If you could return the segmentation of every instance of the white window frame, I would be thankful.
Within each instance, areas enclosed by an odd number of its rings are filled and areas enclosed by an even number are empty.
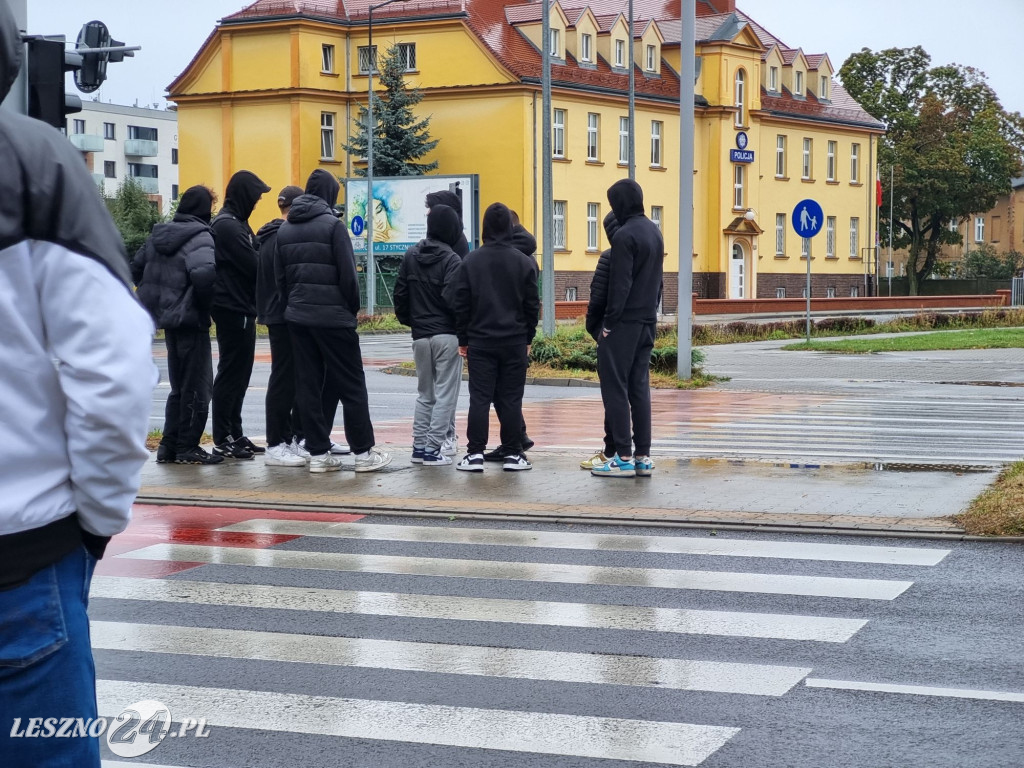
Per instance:
[[[743,127],[745,124],[745,92],[746,74],[744,69],[740,68],[736,71],[734,87],[735,105],[737,109],[734,122],[736,127]]]
[[[554,200],[553,203],[553,248],[557,250],[566,250],[567,246],[566,231],[566,215],[567,201]]]
[[[321,73],[326,74],[335,74],[334,61],[335,48],[334,44],[322,43],[322,50]]]
[[[776,287],[776,299],[786,299],[786,287]]]
[[[646,70],[650,72],[656,72],[656,46],[652,45],[646,45]]]
[[[321,112],[321,160],[335,160],[335,135],[336,113],[330,112]]]
[[[850,156],[851,160],[851,169],[850,183],[853,184],[859,183],[860,176],[859,169],[859,155],[860,143],[853,143],[851,146],[851,152]]]
[[[560,55],[560,30],[557,28],[550,28],[550,50],[552,58],[562,58]]]
[[[808,259],[810,255],[810,238],[801,238],[801,259]]]
[[[659,168],[663,166],[662,146],[663,128],[663,121],[651,121],[651,167],[657,167]]]
[[[621,68],[625,67],[624,61],[625,55],[625,41],[621,39],[616,39],[614,42],[614,49],[615,59],[614,66]]]
[[[565,301],[569,302],[573,302],[577,301],[578,291],[576,286],[570,286],[565,288]]]
[[[775,236],[775,256],[785,256],[786,213],[776,213]]]
[[[985,242],[985,219],[982,215],[975,217],[975,243],[981,243]]]
[[[835,286],[828,286],[826,289],[826,298],[836,298],[836,290]]]
[[[829,84],[830,80],[827,75],[820,75],[820,88],[819,97],[823,100],[829,100]]]
[[[794,74],[794,96],[805,96],[804,81],[804,75],[803,71],[797,70]]]
[[[850,259],[859,259],[859,217],[851,217],[850,222]]]
[[[775,174],[776,178],[786,178],[786,147],[787,139],[785,135],[777,135],[776,154],[776,167]]]
[[[593,61],[592,50],[592,36],[589,34],[581,34],[580,53],[580,61],[589,63]]]
[[[813,169],[812,166],[812,150],[813,148],[812,139],[804,137],[802,145],[802,155],[801,178],[804,180],[811,180]]]
[[[826,177],[827,181],[836,181],[836,163],[837,141],[827,141],[827,156]]]
[[[741,210],[745,208],[745,196],[744,192],[745,178],[745,166],[742,164],[736,164],[734,167],[734,189],[733,210]]]
[[[860,290],[859,286],[854,285],[850,287],[850,297],[856,298],[860,296],[859,290]]]
[[[779,72],[778,67],[773,66],[769,68],[768,90],[774,93],[778,93]]]
[[[836,258],[835,249],[835,239],[837,220],[835,216],[828,216],[826,219],[826,253],[825,258],[830,259]]]
[[[397,46],[406,64],[404,72],[413,72],[417,71],[416,49],[416,43],[398,43]]]
[[[663,206],[651,206],[651,221],[658,227],[659,231],[662,231],[663,215]]]
[[[600,115],[597,113],[588,113],[587,134],[587,160],[590,162],[599,162],[599,135]]]
[[[116,127],[115,123],[104,122],[104,140],[116,140]]]
[[[599,224],[600,208],[599,203],[587,202],[587,251],[595,251],[599,250]]]
[[[566,109],[553,108],[552,125],[552,156],[556,158],[565,158],[565,135]]]
[[[369,75],[372,68],[372,74],[378,74],[378,66],[377,53],[378,47],[374,44],[371,51],[371,46],[359,46],[357,49],[357,64],[359,73],[363,75]]]
[[[77,118],[73,120],[73,135],[84,135],[86,132],[86,123],[85,119]]]
[[[619,164],[622,165],[628,164],[629,160],[629,121],[628,117],[620,117],[619,122]]]

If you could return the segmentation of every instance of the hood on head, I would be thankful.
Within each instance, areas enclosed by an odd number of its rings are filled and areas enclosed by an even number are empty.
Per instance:
[[[460,223],[463,221],[462,202],[456,193],[447,190],[443,190],[435,192],[428,193],[425,198],[427,207],[431,209],[439,205],[447,206],[453,209],[458,216]]]
[[[242,220],[247,221],[262,194],[269,192],[271,188],[251,171],[243,170],[235,173],[228,182],[225,194],[224,206]]]
[[[512,239],[513,233],[513,226],[511,212],[505,205],[499,202],[490,204],[485,212],[482,227],[482,238],[485,243],[497,241],[508,241]]]
[[[21,68],[23,47],[20,32],[15,19],[8,3],[4,2],[0,4],[0,100],[4,99],[9,92]]]
[[[276,218],[266,223],[257,231],[256,235],[257,241],[261,244],[271,236],[276,234],[285,220],[281,218]]]
[[[209,223],[191,215],[185,214],[179,219],[177,215],[172,222],[155,225],[151,235],[153,246],[157,253],[164,256],[173,256],[190,240],[202,232],[210,232]]]
[[[609,211],[603,219],[603,226],[609,241],[610,242],[621,226],[613,211]]]
[[[336,203],[340,189],[338,181],[329,173],[321,169],[316,169],[311,174],[308,179],[305,189],[305,194],[310,195],[315,195],[323,200],[332,208]]]
[[[305,193],[293,201],[287,215],[287,221],[291,223],[298,223],[308,221],[325,214],[335,217],[335,213],[331,206],[323,198],[316,194]]]
[[[642,187],[636,181],[629,179],[623,179],[616,182],[608,189],[607,196],[613,212],[620,225],[624,224],[630,217],[645,214]]]
[[[180,197],[175,217],[180,216],[191,216],[209,222],[212,214],[213,200],[213,194],[206,186],[198,185],[189,188]]]
[[[444,243],[453,248],[462,233],[462,225],[459,219],[457,212],[447,205],[439,204],[430,208],[427,217],[427,237]]]

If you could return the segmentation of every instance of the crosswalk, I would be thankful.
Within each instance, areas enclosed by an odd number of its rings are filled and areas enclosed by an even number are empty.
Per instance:
[[[810,688],[857,690],[862,682],[812,678],[815,660],[858,637],[877,608],[900,600],[914,588],[915,576],[941,564],[951,551],[939,545],[889,546],[678,535],[646,535],[486,526],[482,524],[428,525],[276,519],[271,516],[223,524],[206,543],[156,543],[123,552],[92,584],[92,637],[97,656],[100,715],[114,717],[134,701],[157,700],[176,717],[205,718],[210,739],[167,739],[145,758],[173,768],[291,765],[295,747],[307,738],[348,757],[324,765],[565,766],[698,766],[728,749],[744,728],[744,702],[779,699]],[[245,754],[209,753],[242,733],[258,740],[261,747]],[[727,697],[728,706],[694,708],[687,697]],[[742,646],[761,661],[736,660],[729,651]],[[973,691],[962,696],[1000,700],[997,692]],[[106,768],[127,766],[112,756]],[[152,577],[154,562],[169,568]]]

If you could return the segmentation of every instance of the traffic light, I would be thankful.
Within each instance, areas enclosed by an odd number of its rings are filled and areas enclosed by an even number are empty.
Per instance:
[[[82,56],[72,51],[66,51],[63,37],[57,38],[31,37],[26,40],[28,55],[29,115],[60,129],[66,127],[66,115],[79,112],[82,108],[81,100],[77,95],[65,93],[65,72],[79,70],[83,62]]]

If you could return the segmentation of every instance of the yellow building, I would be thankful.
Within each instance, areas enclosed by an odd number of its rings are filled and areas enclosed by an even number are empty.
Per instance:
[[[874,155],[881,127],[834,82],[830,59],[787,47],[734,7],[734,0],[698,0],[697,39],[699,70],[696,86],[694,290],[706,298],[800,296],[807,264],[788,219],[797,201],[811,197],[822,205],[826,220],[812,247],[813,296],[864,294],[866,273],[873,270],[875,230]],[[204,183],[221,190],[233,171],[247,167],[276,188],[303,181],[318,166],[340,177],[353,177],[361,161],[342,151],[367,91],[369,1],[259,0],[221,21],[168,92],[178,106],[181,186]],[[408,62],[407,82],[424,93],[417,116],[431,116],[430,135],[441,142],[428,159],[439,161],[439,174],[479,174],[481,208],[497,200],[511,206],[541,242],[541,4],[498,0],[417,0],[395,3],[373,13],[373,43],[379,51],[399,45]],[[606,188],[628,174],[628,25],[619,3],[603,0],[557,0],[551,5],[556,299],[585,299],[599,252],[608,245],[600,223],[608,208]],[[634,46],[636,178],[643,188],[650,215],[663,229],[667,249],[665,311],[675,311],[677,291],[680,4],[635,0]],[[277,215],[269,198],[254,213],[255,224]]]

